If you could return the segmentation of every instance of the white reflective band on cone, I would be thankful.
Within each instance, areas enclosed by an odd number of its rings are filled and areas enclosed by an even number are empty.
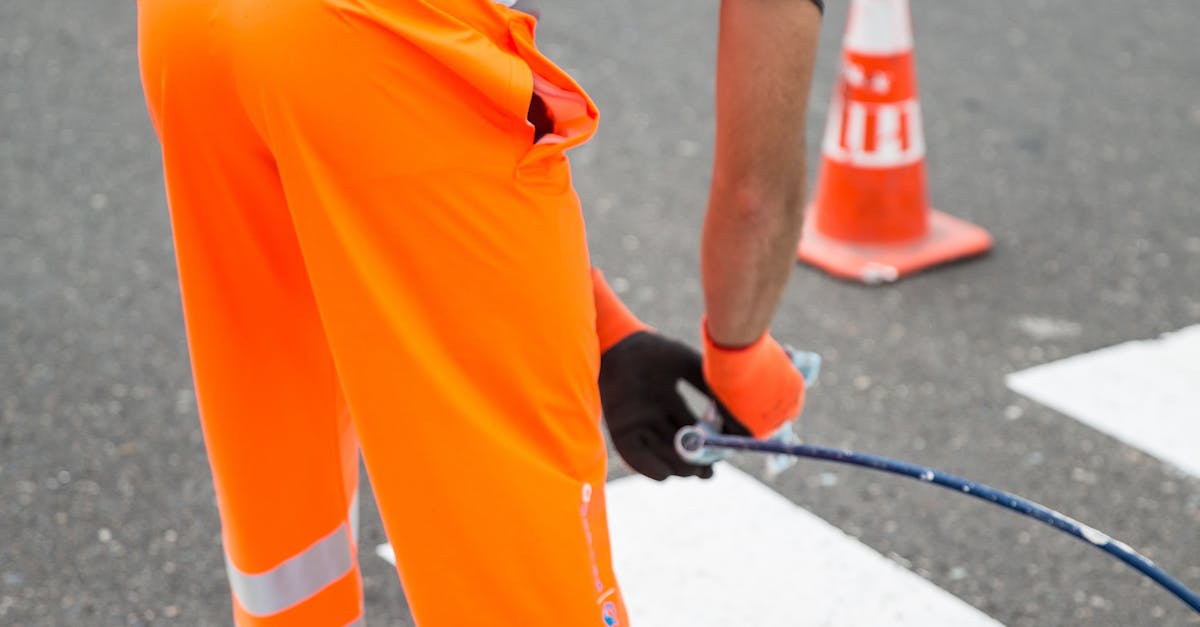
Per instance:
[[[862,168],[896,168],[918,163],[926,154],[920,105],[916,99],[895,103],[874,103],[846,102],[841,95],[834,95],[822,143],[824,156],[833,161]],[[867,138],[868,127],[872,130],[874,136]]]
[[[909,4],[908,0],[852,0],[849,10],[848,24],[843,44],[845,50],[855,53],[868,55],[891,56],[907,53],[913,49],[913,40]]]
[[[249,614],[257,616],[269,616],[283,611],[304,601],[344,576],[354,566],[347,523],[342,523],[334,532],[318,541],[308,548],[283,562],[271,570],[256,574],[245,573],[237,569],[226,554],[227,573],[233,593],[241,605]]]

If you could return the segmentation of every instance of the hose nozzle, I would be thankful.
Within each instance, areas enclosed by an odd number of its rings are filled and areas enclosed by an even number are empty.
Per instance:
[[[698,465],[705,465],[713,463],[710,452],[706,450],[705,443],[706,435],[704,429],[698,426],[689,426],[681,428],[676,434],[674,441],[676,451],[684,461]]]

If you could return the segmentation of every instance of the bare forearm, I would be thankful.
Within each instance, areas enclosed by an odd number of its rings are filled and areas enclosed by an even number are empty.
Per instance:
[[[809,0],[722,0],[717,79],[717,125],[714,171],[702,242],[702,270],[709,329],[712,339],[720,345],[739,346],[753,342],[766,330],[779,303],[794,262],[802,222],[805,191],[805,118],[820,21],[819,9]]]

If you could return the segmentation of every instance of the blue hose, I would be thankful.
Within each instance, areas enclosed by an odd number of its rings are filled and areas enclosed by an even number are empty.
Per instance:
[[[1017,512],[1046,524],[1086,542],[1124,562],[1172,593],[1196,612],[1200,614],[1200,597],[1135,550],[1095,529],[1039,504],[994,488],[923,466],[879,456],[857,452],[810,445],[792,444],[770,440],[762,441],[747,437],[715,434],[698,427],[684,427],[676,435],[676,449],[687,459],[695,459],[712,454],[706,448],[741,450],[822,460],[859,466],[909,477],[969,495],[974,497]]]

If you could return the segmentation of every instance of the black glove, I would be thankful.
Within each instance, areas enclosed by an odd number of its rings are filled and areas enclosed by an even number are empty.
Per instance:
[[[696,419],[676,389],[678,379],[684,380],[712,399],[712,394],[704,380],[701,355],[688,345],[649,331],[638,331],[621,340],[602,354],[599,378],[599,387],[604,416],[615,447],[622,458],[634,471],[660,482],[670,476],[698,476],[705,479],[712,476],[712,467],[692,465],[681,459],[675,449],[674,436],[680,428],[695,424]],[[745,431],[742,426],[729,419],[723,410],[727,432]]]

